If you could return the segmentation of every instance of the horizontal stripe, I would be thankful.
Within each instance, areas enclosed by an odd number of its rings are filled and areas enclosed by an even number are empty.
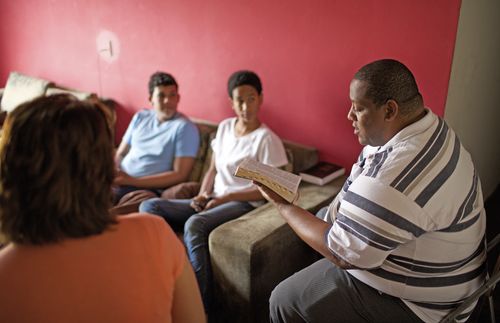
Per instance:
[[[486,269],[484,263],[474,270],[466,273],[457,275],[441,277],[412,277],[394,273],[385,270],[380,268],[371,270],[369,272],[381,278],[405,284],[406,285],[418,287],[443,287],[457,285],[465,283],[471,281],[480,276],[486,274]]]
[[[351,191],[347,191],[344,197],[344,200],[362,209],[376,217],[383,220],[400,229],[407,231],[411,233],[416,237],[417,237],[425,233],[426,231],[397,214]]]
[[[375,178],[387,159],[388,155],[392,152],[392,147],[390,147],[385,151],[384,151],[382,160],[378,166],[373,174],[374,179]]]
[[[408,301],[411,303],[419,307],[427,309],[443,311],[444,316],[454,310],[463,303],[463,300],[460,301],[452,303],[427,303]],[[460,314],[456,316],[455,322],[459,322],[464,320],[468,318],[472,313],[474,311],[475,305],[475,303],[469,310]]]
[[[439,230],[439,232],[459,232],[463,231],[468,228],[475,224],[480,218],[481,214],[481,212],[478,213],[478,214],[471,219],[467,221],[453,225],[445,229]]]
[[[420,261],[398,256],[391,255],[387,257],[387,261],[406,269],[411,272],[430,273],[442,273],[451,272],[460,268],[474,260],[480,255],[484,252],[484,243],[480,243],[478,248],[474,252],[473,254],[465,258],[458,261],[442,263]]]
[[[465,207],[464,211],[460,220],[462,219],[471,213],[472,213],[473,209],[474,209],[474,205],[478,196],[478,177],[475,171],[474,170],[473,183],[473,189],[471,197]]]
[[[466,197],[459,208],[455,217],[451,225],[453,225],[457,223],[462,219],[464,215],[470,213],[472,210],[473,204],[477,195],[477,189],[478,177],[475,171],[474,172],[472,184],[468,192]],[[469,210],[470,207],[470,211],[466,212],[465,210]]]
[[[412,236],[405,231],[404,230],[405,236],[398,235],[398,233],[401,234],[402,230],[395,230],[391,227],[387,227],[383,228],[377,225],[369,218],[364,217],[360,214],[353,213],[346,209],[343,209],[342,212],[343,216],[345,216],[365,227],[388,239],[393,241],[398,244],[402,244],[406,243],[414,238],[409,236]]]
[[[342,189],[342,191],[346,192],[351,184],[352,183],[352,179],[351,181],[350,176],[344,183]]]
[[[454,309],[460,305],[463,301],[462,300],[460,301],[448,303],[428,303],[409,301],[409,302],[423,308],[439,310],[445,310],[449,311]]]
[[[415,157],[403,170],[394,180],[391,184],[390,186],[396,188],[400,182],[409,172],[416,164],[428,150],[431,145],[440,132],[442,127],[443,121],[440,119],[438,119],[438,125],[437,127],[429,139],[424,146],[418,153]]]
[[[381,152],[376,153],[374,157],[370,167],[366,175],[366,176],[375,178],[387,158],[388,154],[388,153],[392,151],[392,147],[389,147],[388,149]]]
[[[437,153],[441,148],[445,141],[448,129],[447,125],[440,118],[438,127],[424,147],[403,171],[393,182],[391,186],[401,192],[403,192],[425,168],[437,154]]]
[[[460,154],[460,149],[461,147],[460,142],[456,136],[455,138],[455,142],[451,158],[447,164],[435,178],[431,182],[419,195],[415,200],[415,201],[419,206],[423,207],[441,187],[448,179],[454,171],[458,162]]]
[[[386,250],[390,250],[394,249],[399,246],[400,242],[389,239],[380,235],[374,231],[361,224],[342,214],[338,214],[342,216],[337,217],[336,221],[339,225],[343,224],[342,228],[348,227],[355,231],[360,235],[357,235],[361,240],[360,234],[363,238],[362,240],[369,243],[370,245],[377,246],[377,245],[382,246],[378,249]]]
[[[374,241],[369,239],[363,234],[357,231],[353,228],[347,225],[346,223],[336,220],[337,225],[343,230],[353,235],[368,245],[381,250],[386,251],[392,250],[392,248],[386,246],[375,242]]]

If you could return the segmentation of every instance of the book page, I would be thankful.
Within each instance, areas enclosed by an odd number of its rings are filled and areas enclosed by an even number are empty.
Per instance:
[[[241,177],[257,181],[268,187],[281,196],[289,202],[293,201],[296,195],[302,177],[296,175],[262,163],[250,158],[247,158],[241,162],[236,171],[235,176]]]

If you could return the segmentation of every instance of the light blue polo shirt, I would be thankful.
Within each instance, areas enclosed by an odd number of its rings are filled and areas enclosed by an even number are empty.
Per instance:
[[[177,112],[172,119],[160,123],[157,118],[154,110],[145,109],[138,112],[134,115],[124,136],[123,139],[130,147],[129,151],[122,161],[120,166],[122,170],[134,177],[139,177],[173,170],[173,162],[176,157],[196,157],[199,146],[199,135],[198,128],[188,119],[182,114]]]

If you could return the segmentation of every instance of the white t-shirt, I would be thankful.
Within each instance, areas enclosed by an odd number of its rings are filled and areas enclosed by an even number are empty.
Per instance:
[[[245,190],[253,186],[251,181],[233,176],[235,171],[240,162],[247,157],[251,157],[262,163],[276,167],[281,167],[288,163],[285,150],[281,139],[264,124],[250,133],[237,138],[234,131],[237,118],[229,118],[221,122],[218,127],[217,133],[211,144],[214,154],[217,173],[215,178],[213,196],[218,197],[233,192]]]

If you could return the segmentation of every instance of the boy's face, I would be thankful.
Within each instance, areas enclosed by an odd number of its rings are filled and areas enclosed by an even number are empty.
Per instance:
[[[155,111],[156,111],[157,117],[160,121],[165,121],[171,119],[175,115],[180,98],[180,96],[177,91],[177,86],[173,85],[169,85],[165,86],[161,85],[155,87],[151,96],[150,101]]]
[[[232,106],[238,118],[247,123],[258,121],[258,113],[263,100],[262,94],[259,95],[256,89],[249,85],[242,85],[233,89],[231,103],[232,101]]]

